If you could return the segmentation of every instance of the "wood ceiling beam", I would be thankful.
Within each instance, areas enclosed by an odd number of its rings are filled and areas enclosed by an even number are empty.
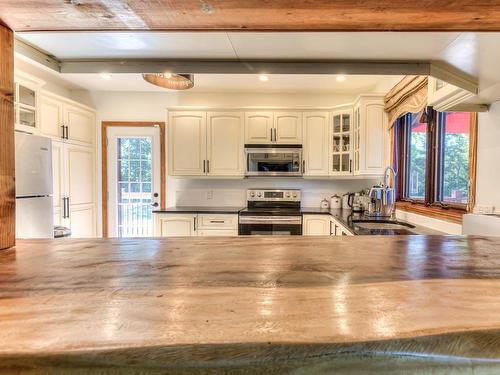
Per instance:
[[[289,31],[492,31],[500,31],[500,2],[496,0],[432,0],[366,0],[362,1],[342,0],[273,0],[157,0],[153,1],[135,0],[0,0],[0,18],[16,31],[139,30],[206,30]]]

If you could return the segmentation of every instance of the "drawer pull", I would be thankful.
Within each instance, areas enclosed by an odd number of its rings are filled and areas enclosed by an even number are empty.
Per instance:
[[[223,220],[210,220],[210,223],[220,223],[222,224],[226,222]]]

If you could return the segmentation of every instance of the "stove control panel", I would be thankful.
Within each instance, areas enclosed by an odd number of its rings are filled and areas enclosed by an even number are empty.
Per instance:
[[[289,189],[285,190],[269,189],[252,189],[247,191],[247,201],[267,201],[271,202],[276,201],[285,201],[300,202],[301,198],[301,191],[298,189]]]

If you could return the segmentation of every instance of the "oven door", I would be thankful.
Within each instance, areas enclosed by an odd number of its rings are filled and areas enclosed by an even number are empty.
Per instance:
[[[253,147],[245,148],[246,166],[246,176],[301,176],[302,149],[298,147],[288,147],[287,148],[267,147]]]
[[[301,216],[240,216],[239,221],[239,235],[302,235],[302,220]]]

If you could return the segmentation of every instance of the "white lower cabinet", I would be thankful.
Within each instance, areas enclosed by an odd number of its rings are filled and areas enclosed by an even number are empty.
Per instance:
[[[163,237],[192,236],[196,236],[196,224],[197,214],[155,214],[154,231],[155,236]]]
[[[325,236],[331,235],[331,215],[303,215],[303,235],[312,236],[324,235]]]
[[[159,213],[155,214],[154,227],[155,236],[163,237],[186,236],[238,236],[238,214],[192,214],[170,213]]]
[[[330,236],[328,235],[334,236],[353,235],[350,231],[337,220],[330,215],[317,215],[303,215],[303,235],[310,236]]]
[[[342,225],[339,221],[332,217],[330,217],[331,223],[331,235],[336,236],[344,236],[353,235],[346,227]]]

